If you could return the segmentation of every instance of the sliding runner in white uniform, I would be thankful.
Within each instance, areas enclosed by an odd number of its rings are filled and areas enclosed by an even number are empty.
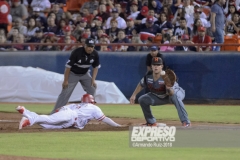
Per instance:
[[[81,100],[81,103],[77,104],[73,104],[67,105],[62,107],[53,114],[51,115],[39,115],[26,109],[24,106],[19,106],[15,109],[23,115],[23,116],[19,124],[19,129],[22,129],[23,127],[30,126],[37,124],[41,125],[43,128],[48,129],[59,129],[72,127],[80,129],[83,129],[84,127],[90,120],[95,119],[106,123],[111,126],[116,127],[126,127],[126,125],[121,125],[116,123],[111,119],[105,116],[104,114],[98,106],[94,105],[95,101],[93,96],[89,94],[84,94]]]

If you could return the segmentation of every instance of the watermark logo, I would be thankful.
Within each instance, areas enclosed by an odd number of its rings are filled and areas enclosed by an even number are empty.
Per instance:
[[[130,147],[172,147],[173,143],[174,142],[175,142],[176,127],[174,126],[156,126],[152,127],[144,126],[132,126],[131,128],[130,126],[129,138],[130,136],[129,142],[130,140]]]

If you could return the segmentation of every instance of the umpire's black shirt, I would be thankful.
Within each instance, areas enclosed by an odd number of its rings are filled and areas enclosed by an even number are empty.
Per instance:
[[[92,65],[93,69],[94,68],[99,66],[99,56],[97,51],[95,50],[90,54],[86,53],[86,52],[83,46],[72,51],[68,61],[67,62],[65,66],[68,68],[71,68],[71,71],[76,74],[83,74],[87,73],[91,65]]]

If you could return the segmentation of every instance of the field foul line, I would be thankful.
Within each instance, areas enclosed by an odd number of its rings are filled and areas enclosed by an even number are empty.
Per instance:
[[[13,123],[18,122],[20,121],[8,120],[0,120],[0,124],[2,122],[15,122]]]

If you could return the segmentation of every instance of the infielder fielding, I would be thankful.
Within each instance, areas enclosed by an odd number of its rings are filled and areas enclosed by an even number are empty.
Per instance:
[[[174,82],[174,84],[171,88],[170,86],[166,84],[166,76],[162,70],[163,66],[162,59],[159,57],[154,57],[152,60],[152,66],[151,66],[153,71],[152,74],[144,76],[137,86],[130,99],[130,104],[134,104],[136,96],[144,87],[146,87],[151,91],[139,97],[138,101],[141,107],[147,123],[143,125],[150,126],[157,126],[156,120],[153,115],[150,108],[150,105],[154,106],[157,105],[161,105],[169,103],[169,100],[174,104],[176,108],[181,122],[184,127],[189,127],[191,124],[186,110],[182,101],[184,99],[185,95],[185,91],[179,86],[177,82]]]
[[[64,74],[64,80],[62,86],[62,91],[58,97],[57,101],[53,110],[52,109],[52,113],[54,113],[56,109],[57,109],[67,104],[70,97],[72,93],[78,82],[80,82],[83,88],[88,94],[95,95],[95,91],[97,86],[95,80],[98,72],[98,68],[100,64],[98,52],[94,49],[95,45],[95,41],[90,38],[86,40],[84,47],[81,47],[76,49],[72,51],[69,59],[66,64],[66,68]],[[89,73],[89,69],[92,65],[93,69],[92,78]]]
[[[94,105],[95,101],[93,96],[89,94],[85,94],[81,99],[82,103],[76,104],[72,104],[61,107],[57,112],[51,115],[39,115],[26,109],[26,108],[22,106],[17,106],[16,110],[23,115],[23,116],[19,124],[19,129],[21,129],[24,127],[31,126],[35,124],[40,124],[43,128],[48,129],[60,129],[72,127],[79,129],[83,129],[84,127],[90,120],[95,119],[99,121],[105,122],[107,124],[114,127],[126,127],[125,125],[121,125],[116,123],[111,119],[105,116],[104,114],[98,106]]]

